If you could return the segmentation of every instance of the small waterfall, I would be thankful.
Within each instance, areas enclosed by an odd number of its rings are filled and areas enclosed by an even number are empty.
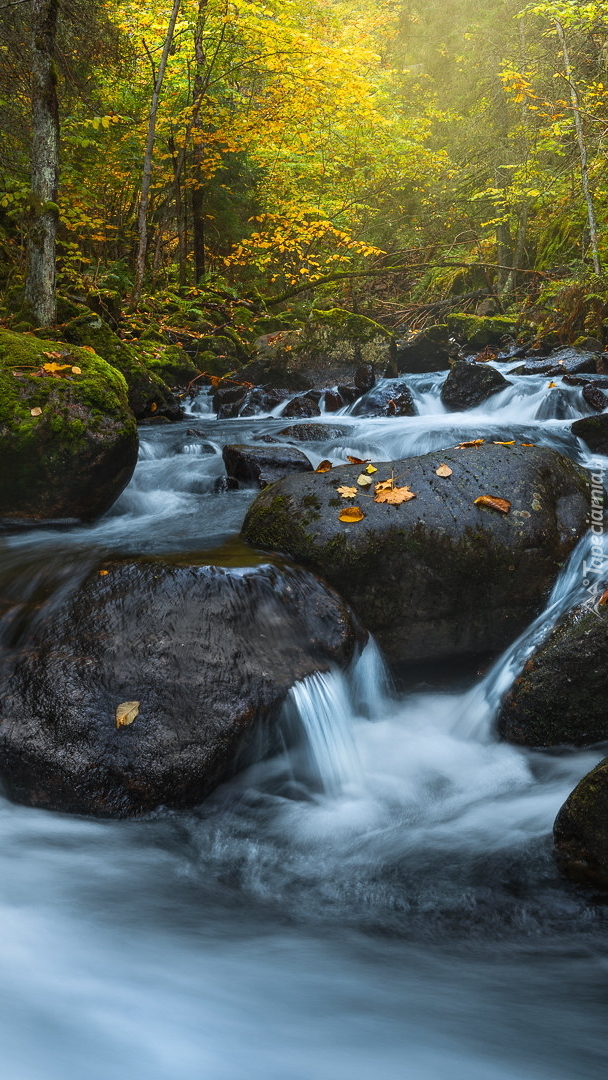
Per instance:
[[[385,715],[387,708],[394,696],[394,690],[391,675],[381,652],[374,638],[370,635],[364,648],[354,664],[350,680],[355,710],[358,715],[371,719],[378,719]]]
[[[347,684],[342,675],[336,672],[314,674],[297,683],[290,691],[288,704],[295,713],[305,733],[307,742],[307,766],[311,781],[321,786],[323,792],[331,796],[339,795],[346,786],[360,783],[362,770],[352,733],[353,706]]]
[[[561,617],[578,602],[588,599],[585,584],[584,568],[587,560],[591,560],[591,537],[588,533],[578,543],[554,585],[545,609],[493,665],[481,683],[465,696],[456,727],[463,736],[491,739],[491,727],[503,697],[507,693],[527,659],[549,634]]]

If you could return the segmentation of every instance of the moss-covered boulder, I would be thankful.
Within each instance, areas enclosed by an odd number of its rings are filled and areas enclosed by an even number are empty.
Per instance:
[[[558,862],[565,873],[576,882],[608,891],[608,758],[606,758],[581,780],[559,812],[554,825],[554,838]]]
[[[583,605],[567,615],[558,625],[528,662],[504,701],[498,720],[498,728],[502,737],[515,744],[539,747],[553,747],[563,745],[586,746],[608,739],[608,709],[606,701],[606,680],[608,668],[608,607],[597,606],[594,611]]]
[[[458,352],[451,342],[447,324],[437,324],[397,341],[386,372],[386,376],[393,377],[401,373],[423,373],[449,369],[451,361]]]
[[[138,419],[153,414],[167,415],[171,419],[178,419],[182,413],[179,404],[164,380],[147,366],[147,350],[140,354],[135,346],[120,339],[101,317],[95,314],[85,314],[67,323],[61,330],[61,339],[70,344],[91,348],[108,363],[121,372],[127,383],[130,408]]]
[[[128,482],[135,466],[138,442],[135,419],[128,405],[126,382],[121,374],[90,350],[67,346],[0,330],[0,518],[35,520],[74,518],[89,520],[98,516],[111,506]],[[44,364],[62,366],[59,372],[44,371]]]
[[[384,371],[393,349],[393,334],[374,320],[341,309],[319,310],[313,309],[308,320],[300,328],[267,335],[257,341],[257,353],[252,362],[241,370],[239,376],[255,384],[267,384],[296,390],[321,389],[342,382],[363,363]]]
[[[408,486],[416,497],[399,505],[375,502],[356,482],[362,466],[338,466],[329,472],[287,476],[261,493],[248,511],[243,527],[243,538],[258,546],[283,552],[320,573],[344,595],[393,661],[412,661],[502,649],[516,637],[542,608],[560,566],[586,527],[588,500],[585,476],[573,463],[552,450],[533,447],[507,447],[488,444],[476,448],[454,449],[376,465],[375,482],[395,477],[398,486]],[[483,495],[511,501],[508,514],[475,503]],[[340,521],[340,512],[354,503],[365,517],[353,523]],[[342,498],[338,488],[353,486],[361,493],[352,498]],[[436,475],[441,463],[453,470],[449,476]]]
[[[499,371],[489,364],[460,361],[453,365],[441,390],[441,401],[449,411],[461,411],[477,407],[493,395],[505,389],[509,384]]]
[[[157,376],[171,389],[187,387],[189,383],[200,375],[201,371],[182,347],[177,345],[168,345],[153,341],[140,339],[135,349],[139,358],[143,362],[150,373]]]
[[[466,348],[482,348],[487,345],[498,344],[504,340],[516,336],[518,327],[516,317],[502,316],[484,316],[459,313],[454,313],[447,316],[447,324],[449,332]]]

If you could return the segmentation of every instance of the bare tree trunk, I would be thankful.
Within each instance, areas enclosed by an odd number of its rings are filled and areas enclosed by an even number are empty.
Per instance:
[[[195,282],[199,283],[206,273],[206,258],[205,245],[206,241],[205,226],[202,163],[202,145],[204,134],[203,125],[200,118],[200,109],[195,114],[193,129],[194,133],[193,146],[193,184],[191,197]],[[208,0],[199,0],[198,20],[195,36],[195,66],[193,90],[194,101],[202,101],[205,91],[205,71],[206,59],[203,43],[203,33],[205,21],[205,11]]]
[[[32,213],[28,242],[28,261],[25,294],[25,305],[28,313],[38,326],[50,326],[56,321],[56,282],[55,257],[58,210],[57,202],[59,173],[59,117],[56,74],[54,56],[58,9],[58,0],[32,0],[32,38],[31,51],[32,73],[32,129],[31,184]]]
[[[580,159],[581,184],[586,205],[589,226],[590,242],[594,270],[597,275],[601,275],[601,265],[598,247],[598,233],[594,207],[593,198],[589,188],[587,151],[584,136],[578,92],[573,79],[573,74],[564,29],[560,21],[555,18],[554,22],[562,50],[567,81],[569,83],[575,129]]]
[[[181,0],[174,0],[172,11],[163,47],[158,71],[155,78],[148,124],[148,131],[144,162],[138,222],[138,229],[139,241],[136,263],[136,275],[134,292],[135,300],[139,299],[142,289],[145,270],[147,247],[147,224],[150,190],[152,175],[152,159],[155,139],[156,123],[159,101],[169,54],[173,39],[175,27],[181,4]]]

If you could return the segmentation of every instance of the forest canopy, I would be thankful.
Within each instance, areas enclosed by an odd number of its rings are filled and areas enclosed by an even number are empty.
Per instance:
[[[408,0],[192,0],[140,3],[111,0],[49,0],[56,16],[51,73],[59,111],[59,185],[56,201],[57,285],[59,292],[124,298],[197,288],[213,279],[231,288],[272,299],[346,292],[351,304],[373,303],[376,318],[424,317],[424,302],[488,291],[503,309],[520,300],[540,308],[549,322],[567,293],[590,333],[604,316],[606,241],[606,141],[608,78],[608,3],[498,1],[483,6],[468,0],[422,4]],[[27,240],[42,209],[32,179],[32,39],[43,0],[0,4],[0,281],[8,313],[13,314],[26,271]]]

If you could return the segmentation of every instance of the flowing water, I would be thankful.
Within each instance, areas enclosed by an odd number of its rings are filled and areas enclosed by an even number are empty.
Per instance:
[[[294,688],[285,706],[284,725],[301,733],[294,748],[248,769],[192,813],[158,812],[142,821],[102,822],[27,809],[0,799],[1,995],[1,1080],[522,1080],[603,1080],[608,1064],[605,1017],[608,986],[607,911],[601,902],[561,880],[553,865],[550,832],[556,812],[577,781],[602,755],[600,750],[545,754],[498,743],[492,728],[498,703],[533,647],[559,614],[584,594],[582,565],[589,542],[583,539],[559,578],[542,618],[482,677],[421,673],[419,682],[397,692],[372,641],[347,673],[312,677]],[[130,487],[100,524],[75,529],[26,531],[0,541],[0,580],[15,604],[34,596],[66,595],[97,559],[110,553],[188,553],[234,567],[268,560],[248,553],[236,537],[253,492],[216,493],[223,444],[278,433],[286,423],[273,416],[217,422],[203,396],[183,424],[142,429],[140,462]],[[341,463],[348,453],[383,461],[446,447],[466,438],[489,437],[550,445],[595,468],[569,430],[572,418],[590,412],[577,388],[547,389],[548,378],[521,378],[482,407],[459,415],[444,413],[437,397],[443,375],[409,377],[421,414],[415,418],[372,419],[345,414],[320,418],[345,433],[321,443],[301,444],[315,465],[324,457]]]

